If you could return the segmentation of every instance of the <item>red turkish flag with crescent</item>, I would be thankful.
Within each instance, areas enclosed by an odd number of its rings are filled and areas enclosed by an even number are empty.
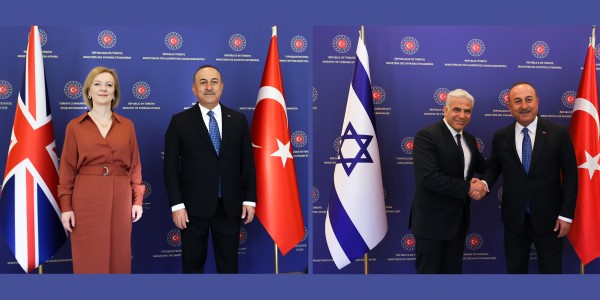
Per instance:
[[[590,43],[587,54],[569,128],[576,155],[578,167],[578,177],[579,187],[575,215],[568,238],[583,264],[588,264],[600,255],[600,175],[598,161],[600,157],[600,121],[598,115],[598,94],[594,48]]]
[[[251,127],[252,141],[256,165],[257,183],[257,200],[256,215],[279,248],[284,256],[303,239],[305,234],[293,156],[282,80],[280,68],[276,34],[274,32],[271,41]]]

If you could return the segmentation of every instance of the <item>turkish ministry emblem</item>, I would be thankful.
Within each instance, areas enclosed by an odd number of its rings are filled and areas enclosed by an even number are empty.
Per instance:
[[[402,39],[401,44],[401,49],[405,54],[410,55],[416,54],[419,48],[419,43],[417,39],[409,36]]]
[[[548,55],[549,51],[549,47],[547,43],[543,41],[536,41],[532,46],[532,52],[533,56],[540,59],[544,58]]]
[[[175,32],[169,32],[165,37],[165,43],[166,47],[172,50],[177,50],[181,47],[183,43],[183,39],[181,35],[179,33]]]
[[[0,80],[0,99],[6,99],[12,95],[12,93],[13,89],[11,84],[7,81],[3,80]]]
[[[108,30],[103,30],[105,31],[100,32],[97,39],[100,46],[104,48],[111,48],[115,46],[117,41],[117,37],[116,36],[112,31]]]
[[[479,39],[473,39],[468,42],[467,46],[467,50],[470,55],[476,57],[481,56],[485,51],[485,45],[483,41]]]

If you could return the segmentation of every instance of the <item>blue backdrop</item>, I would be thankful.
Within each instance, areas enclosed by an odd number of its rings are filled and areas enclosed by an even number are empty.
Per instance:
[[[475,98],[474,112],[467,130],[476,137],[480,151],[487,157],[491,154],[492,133],[514,121],[506,105],[506,94],[514,82],[529,81],[536,87],[540,101],[539,115],[568,127],[591,31],[591,26],[400,26],[393,27],[365,26],[365,39],[370,59],[370,67],[388,221],[388,233],[382,242],[369,253],[369,273],[415,273],[414,261],[415,257],[414,239],[408,226],[414,188],[414,178],[412,162],[412,142],[418,130],[441,119],[446,94],[453,89],[462,88],[470,92]],[[314,144],[313,173],[313,273],[362,273],[364,260],[361,259],[338,271],[328,251],[324,234],[324,225],[328,202],[333,184],[333,173],[337,152],[336,145],[341,129],[355,57],[359,26],[318,26],[314,28],[313,101]],[[463,273],[506,273],[503,246],[503,229],[500,217],[502,182],[500,180],[482,201],[472,203],[471,223],[465,243]],[[565,273],[578,273],[580,262],[566,240],[563,268]],[[600,263],[596,261],[586,267],[586,273],[600,273]],[[532,250],[530,272],[537,272],[535,251]],[[600,60],[599,44],[595,55]]]
[[[220,69],[225,86],[221,101],[226,105],[244,113],[250,125],[271,36],[271,26],[233,26],[229,27],[191,26],[153,26],[149,27],[121,26],[86,27],[82,26],[40,26],[48,90],[58,150],[62,149],[64,130],[68,121],[86,111],[81,95],[82,84],[88,72],[95,66],[102,65],[116,69],[119,77],[122,97],[117,112],[131,119],[135,124],[142,162],[143,181],[148,189],[144,198],[144,217],[134,225],[132,240],[133,260],[132,273],[181,273],[180,231],[173,224],[163,182],[162,161],[164,137],[171,115],[191,106],[197,101],[191,90],[194,72],[201,64],[215,65]],[[307,213],[310,191],[308,176],[311,161],[309,157],[310,123],[311,37],[312,31],[310,26],[283,26],[278,29],[279,50],[291,133],[294,138],[294,155],[305,223],[308,224]],[[0,30],[0,86],[6,87],[0,95],[0,170],[4,171],[17,98],[24,72],[25,54],[29,26],[3,26]],[[274,244],[257,218],[252,224],[243,225],[240,234],[240,273],[274,273]],[[308,273],[308,242],[307,237],[284,257],[279,256],[279,271],[285,273]],[[44,264],[44,273],[71,273],[70,246],[68,242],[51,260]],[[5,242],[4,237],[0,235],[0,273],[18,273],[22,272]],[[215,272],[214,261],[211,254],[206,272]]]
[[[477,137],[481,151],[488,157],[493,131],[513,121],[505,103],[506,88],[518,80],[528,80],[535,84],[541,99],[540,114],[568,127],[574,97],[578,85],[590,26],[483,27],[463,26],[414,26],[382,27],[366,27],[366,39],[371,61],[371,72],[384,176],[389,228],[386,239],[370,253],[370,272],[375,273],[414,273],[414,240],[407,225],[414,183],[411,150],[413,136],[420,128],[441,119],[445,93],[457,87],[466,89],[476,97],[475,112],[468,130]],[[145,217],[133,226],[133,273],[180,273],[179,231],[172,224],[162,180],[162,157],[163,135],[171,115],[192,105],[196,100],[190,90],[193,72],[201,64],[214,64],[221,68],[226,85],[222,102],[244,112],[250,123],[270,35],[270,28],[258,26],[244,27],[132,27],[83,27],[41,26],[48,88],[53,112],[56,140],[60,151],[66,122],[86,110],[81,98],[81,86],[88,71],[98,64],[118,69],[123,97],[117,111],[132,119],[136,125],[142,160],[144,181],[148,189],[144,202]],[[286,257],[280,257],[280,272],[306,273],[312,267],[314,273],[362,273],[362,261],[338,271],[333,264],[324,240],[323,229],[336,153],[336,139],[340,131],[354,60],[358,26],[316,26],[313,33],[309,26],[287,26],[279,29],[279,48],[301,195],[307,227],[307,236],[314,237],[311,266],[307,237]],[[483,201],[473,203],[472,223],[465,246],[464,273],[504,273],[501,224],[499,217],[501,186],[500,181]],[[12,26],[0,31],[0,39],[13,42],[0,44],[0,85],[6,86],[8,91],[0,95],[0,157],[6,157],[15,104],[23,73],[26,39],[29,28]],[[272,273],[274,268],[272,242],[258,221],[241,228],[240,270],[247,273]],[[47,273],[70,273],[70,249],[67,244],[44,268]],[[0,241],[0,272],[21,273],[2,237]],[[578,259],[566,241],[565,273],[579,272]],[[586,273],[600,273],[600,263],[594,262],[586,269]],[[314,143],[309,143],[314,123]],[[531,269],[536,270],[534,251]],[[311,201],[312,216],[306,216]],[[232,42],[237,39],[241,48]]]
[[[174,25],[197,26],[201,24],[236,25],[242,28],[250,26],[338,24],[395,25],[481,25],[504,24],[537,25],[542,24],[579,25],[597,22],[600,3],[587,0],[578,0],[551,4],[541,1],[510,0],[485,3],[466,1],[405,1],[361,0],[327,1],[310,0],[282,5],[281,1],[269,0],[257,2],[236,0],[228,1],[226,5],[214,5],[199,1],[168,1],[154,5],[141,1],[106,0],[101,3],[64,0],[59,3],[39,0],[9,1],[3,4],[1,26],[53,25],[72,26],[111,24],[134,26],[170,26]],[[46,297],[52,294],[61,295],[66,292],[73,297],[84,297],[88,299],[105,299],[113,296],[160,298],[171,297],[175,294],[193,297],[203,296],[222,297],[225,290],[229,297],[246,297],[252,295],[267,299],[279,299],[283,294],[289,299],[358,297],[365,298],[381,293],[423,299],[437,299],[447,297],[483,296],[492,299],[547,297],[551,299],[582,298],[598,292],[598,275],[578,276],[574,275],[552,276],[465,275],[461,276],[376,275],[280,276],[251,275],[225,276],[218,275],[192,276],[164,274],[159,275],[105,276],[72,276],[66,275],[42,276],[0,275],[2,291],[8,294],[26,293],[30,297]],[[312,239],[309,235],[308,242],[312,249]],[[193,289],[183,289],[192,285]],[[308,254],[312,259],[312,250]]]

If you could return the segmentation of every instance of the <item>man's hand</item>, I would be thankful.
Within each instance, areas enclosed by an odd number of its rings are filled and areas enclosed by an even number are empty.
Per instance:
[[[560,219],[557,219],[556,222],[554,229],[554,232],[558,232],[557,238],[561,238],[567,235],[570,229],[571,225],[571,223],[564,221]]]
[[[477,178],[472,178],[470,182],[469,197],[472,199],[477,201],[482,199],[487,193],[488,192],[487,187],[484,183]]]
[[[249,224],[253,220],[255,212],[255,207],[247,205],[243,205],[242,208],[242,213],[241,217],[242,219],[246,219],[244,222],[244,224]]]
[[[189,221],[187,211],[185,208],[172,212],[172,215],[173,221],[176,227],[182,230],[187,228],[187,224]]]

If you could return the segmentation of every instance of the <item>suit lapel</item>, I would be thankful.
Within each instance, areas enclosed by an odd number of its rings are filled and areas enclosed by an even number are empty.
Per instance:
[[[208,129],[205,124],[198,104],[197,102],[194,106],[189,109],[191,122],[193,123],[195,128],[199,133],[202,139],[212,151],[215,154],[217,154],[215,150],[209,134]]]
[[[507,131],[506,135],[505,135],[507,139],[506,143],[508,146],[509,150],[509,154],[513,160],[514,160],[521,166],[520,170],[525,174],[526,174],[520,158],[519,157],[517,150],[515,131],[516,122],[512,122],[514,123],[506,129]]]
[[[533,148],[531,165],[530,166],[530,170],[532,170],[539,159],[544,150],[547,143],[547,127],[543,120],[538,117],[538,122],[536,131],[535,142]]]
[[[475,138],[470,135],[463,130],[463,134],[465,142],[466,142],[471,155],[471,158],[467,171],[468,176],[470,177],[472,173],[471,170],[474,161],[476,156],[476,153],[480,151],[479,150],[475,141]]]
[[[463,170],[464,170],[464,166],[461,166],[460,152],[457,144],[456,139],[452,134],[452,133],[448,128],[444,121],[443,120],[438,124],[441,128],[442,133],[444,142],[449,149],[452,149],[452,156],[455,157],[458,169]],[[466,139],[465,140],[464,135],[462,139],[464,143]]]
[[[220,152],[223,153],[223,149],[227,146],[228,141],[230,140],[232,131],[233,123],[233,118],[229,108],[225,107],[222,103],[221,105],[222,119],[222,140],[221,145]]]

